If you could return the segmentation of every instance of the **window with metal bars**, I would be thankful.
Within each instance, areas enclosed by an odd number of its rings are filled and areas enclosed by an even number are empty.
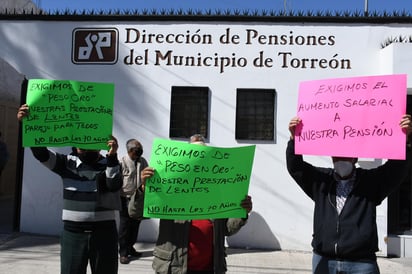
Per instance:
[[[275,116],[276,94],[276,90],[272,89],[237,89],[236,118],[235,138],[238,140],[256,140],[273,141],[275,134]]]
[[[209,87],[172,86],[171,93],[171,101],[170,122],[169,137],[178,138],[188,138],[194,134],[201,134],[206,138],[208,137],[209,119]]]

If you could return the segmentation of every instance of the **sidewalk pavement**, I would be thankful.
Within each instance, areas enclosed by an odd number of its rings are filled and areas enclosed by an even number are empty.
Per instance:
[[[0,273],[5,274],[57,274],[60,272],[59,267],[59,255],[60,249],[58,237],[20,233],[14,233],[12,234],[0,234]],[[311,273],[311,252],[287,251],[275,251],[255,250],[237,249],[229,248],[227,261],[228,265],[228,270],[227,274],[251,274],[260,273],[281,274],[285,273],[296,274]],[[153,243],[138,243],[136,246],[137,250],[143,252],[143,256],[127,265],[119,264],[119,274],[154,274],[151,267],[152,257]],[[403,274],[412,273],[412,258],[387,258],[379,257],[378,262],[382,274]]]

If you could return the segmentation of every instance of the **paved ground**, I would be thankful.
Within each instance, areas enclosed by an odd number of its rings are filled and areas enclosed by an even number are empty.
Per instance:
[[[18,233],[13,234],[0,234],[0,273],[5,274],[55,274],[59,273],[59,239],[55,237]],[[251,274],[260,273],[281,274],[285,273],[296,274],[311,273],[311,252],[279,251],[250,250],[240,249],[229,249],[228,264],[228,274]],[[129,265],[119,265],[119,274],[152,274],[151,264],[152,258],[153,243],[139,244],[135,245],[139,251],[143,251],[143,256],[139,260],[132,261]],[[378,258],[378,263],[381,269],[382,274],[412,274],[412,258]]]

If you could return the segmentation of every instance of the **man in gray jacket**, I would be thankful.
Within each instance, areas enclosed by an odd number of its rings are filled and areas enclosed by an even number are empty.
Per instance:
[[[140,223],[140,220],[136,220],[131,218],[128,213],[128,206],[132,195],[140,185],[140,172],[148,166],[146,159],[142,157],[143,152],[143,148],[140,142],[135,139],[129,139],[126,143],[126,147],[128,155],[122,157],[120,163],[123,179],[123,185],[121,191],[121,205],[119,231],[119,247],[120,263],[127,264],[131,261],[129,257],[139,258],[142,254],[134,249],[134,245],[137,240]]]

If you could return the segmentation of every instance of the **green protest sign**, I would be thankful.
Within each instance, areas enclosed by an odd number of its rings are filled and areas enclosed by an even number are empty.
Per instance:
[[[153,144],[150,164],[155,170],[155,175],[146,181],[144,207],[144,216],[152,218],[185,220],[217,218],[239,218],[246,217],[246,210],[240,207],[240,202],[244,199],[248,192],[254,155],[255,146],[248,146],[232,148],[223,148],[199,145],[182,142],[160,139],[155,139]]]
[[[107,141],[112,133],[113,117],[114,83],[103,83],[83,82],[68,80],[54,80],[32,79],[28,81],[27,96],[26,102],[29,107],[29,116],[23,119],[22,131],[23,133],[23,146],[28,147],[48,146],[52,147],[71,146],[79,147],[87,149],[107,149]]]

